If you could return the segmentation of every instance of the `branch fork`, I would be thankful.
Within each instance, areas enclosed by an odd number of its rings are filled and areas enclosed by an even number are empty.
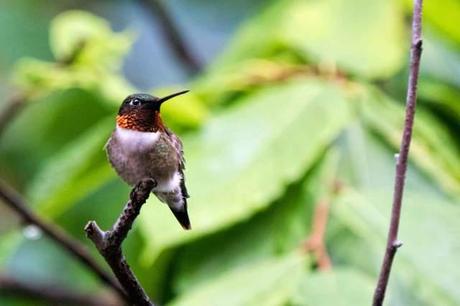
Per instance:
[[[81,244],[80,242],[69,235],[61,228],[55,224],[48,222],[33,212],[25,201],[19,194],[0,179],[0,199],[19,216],[25,224],[31,224],[39,228],[43,233],[49,237],[75,258],[88,268],[92,272],[104,283],[109,286],[119,295],[121,299],[126,300],[127,298],[124,291],[114,277],[105,271],[92,257],[85,245]]]
[[[85,230],[87,236],[94,244],[99,252],[104,258],[112,270],[128,296],[131,303],[141,306],[154,306],[129,266],[122,252],[121,246],[131,228],[143,205],[147,200],[152,190],[157,184],[153,179],[144,179],[137,184],[131,192],[129,200],[118,219],[113,226],[111,230],[105,231],[101,230],[95,221],[91,221],[86,225]]]

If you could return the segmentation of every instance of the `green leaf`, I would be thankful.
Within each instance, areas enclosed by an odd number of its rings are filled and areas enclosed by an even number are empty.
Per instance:
[[[182,247],[176,258],[175,288],[178,295],[224,274],[233,269],[252,266],[256,262],[269,258],[275,255],[290,253],[294,249],[298,249],[310,233],[311,223],[314,207],[318,202],[329,198],[332,191],[331,186],[336,176],[337,151],[330,149],[327,154],[304,179],[288,187],[284,195],[278,199],[265,211],[259,213],[247,221],[215,234]]]
[[[57,216],[67,209],[71,205],[90,192],[101,186],[113,177],[113,171],[107,163],[103,147],[109,136],[109,132],[113,125],[113,118],[109,118],[100,122],[60,151],[56,154],[52,156],[38,174],[30,186],[28,194],[32,202],[35,203],[40,211],[48,216],[53,217]]]
[[[376,0],[372,1],[362,0],[316,0],[312,1],[282,1],[276,2],[265,12],[257,18],[253,18],[237,35],[229,50],[216,63],[217,69],[221,66],[238,63],[244,58],[266,58],[287,49],[298,52],[306,59],[321,65],[337,65],[341,70],[368,78],[379,78],[391,76],[402,67],[405,56],[403,13],[396,1]]]
[[[184,234],[166,207],[152,203],[144,208],[141,221],[148,245],[145,253],[149,260],[153,259],[156,253],[165,247],[174,245],[218,230],[245,219],[268,206],[271,201],[280,196],[288,185],[298,180],[313,164],[319,156],[337,136],[351,117],[344,94],[338,87],[323,82],[303,80],[281,86],[267,89],[247,98],[244,103],[212,119],[198,135],[185,139],[185,154],[187,161],[186,179],[191,196],[189,206],[193,230]]]
[[[460,82],[458,76],[460,73],[460,57],[457,50],[448,44],[447,44],[428,31],[423,43],[423,65],[421,65],[421,74],[422,80],[424,77],[433,78],[460,88]]]
[[[325,306],[366,306],[370,304],[374,287],[374,280],[356,270],[337,267],[333,271],[314,273],[310,273],[302,277],[298,291],[294,295],[292,299],[292,304],[297,305],[314,306],[318,305]]]
[[[423,16],[424,22],[430,25],[433,29],[442,34],[446,37],[449,38],[460,46],[460,30],[458,26],[458,22],[460,19],[460,3],[456,0],[442,0],[437,2],[428,1],[424,3],[423,12]],[[406,1],[407,4],[410,1]]]
[[[351,73],[370,78],[391,76],[401,68],[405,58],[403,17],[402,12],[395,1],[377,0],[372,1],[362,0],[327,0],[317,1],[292,1],[293,5],[280,17],[283,22],[280,30],[285,36],[287,41],[293,46],[304,52],[306,56],[311,57],[319,63],[332,64],[337,64],[339,68]]]
[[[460,217],[460,208],[442,200],[430,194],[426,194],[421,189],[417,193],[405,192],[403,213],[400,226],[400,238],[405,244],[397,254],[396,260],[401,262],[400,266],[395,267],[412,274],[405,277],[411,277],[436,291],[441,292],[440,296],[445,296],[446,300],[460,302],[460,292],[457,285],[460,279],[460,271],[451,268],[457,261],[457,252],[460,247],[460,230],[457,224]],[[370,189],[364,191],[360,194],[349,192],[345,193],[336,204],[334,208],[334,214],[353,229],[356,233],[366,239],[376,248],[380,248],[383,255],[385,238],[386,237],[391,199],[388,193]],[[437,239],[433,237],[442,237],[442,239]]]
[[[100,288],[101,284],[97,277],[78,261],[71,256],[59,245],[44,235],[39,240],[28,240],[23,238],[20,245],[9,259],[5,272],[10,275],[21,281],[27,281],[33,283],[51,283],[60,284],[66,288],[71,288],[77,291],[88,293],[95,292]]]
[[[193,83],[193,91],[205,101],[209,104],[232,104],[235,100],[235,96],[238,98],[244,94],[249,94],[255,90],[276,83],[281,83],[302,74],[308,74],[309,69],[305,66],[299,66],[298,59],[294,60],[280,59],[247,59],[239,61],[237,64],[225,66],[225,64],[216,63],[213,68]]]
[[[127,32],[116,33],[111,30],[108,22],[100,18],[83,11],[66,11],[55,18],[52,22],[50,33],[51,46],[58,63],[50,63],[39,60],[25,58],[18,62],[15,69],[14,80],[15,84],[27,93],[35,95],[45,95],[56,90],[64,90],[70,87],[82,88],[99,93],[107,100],[117,104],[126,96],[136,90],[121,76],[122,60],[131,47],[133,40],[132,34]]]
[[[165,103],[162,107],[161,111],[163,119],[173,131],[199,128],[209,116],[209,112],[202,99],[197,96],[193,90],[185,95],[175,98],[173,103]],[[178,87],[169,87],[167,88],[161,88],[154,91],[153,95],[158,96],[167,95],[180,90]]]
[[[0,157],[2,166],[8,169],[18,177],[23,185],[28,185],[34,178],[40,168],[54,155],[90,129],[95,133],[96,124],[100,119],[109,115],[113,116],[113,110],[109,110],[100,97],[90,92],[79,89],[71,88],[66,90],[55,92],[39,99],[29,100],[27,106],[21,111],[2,136],[0,140]]]
[[[12,231],[7,233],[3,232],[6,230],[2,229],[2,235],[0,239],[0,266],[2,269],[4,265],[8,258],[12,256],[12,254],[17,247],[20,243],[22,239],[21,234],[19,231]]]
[[[300,277],[305,270],[305,257],[298,253],[281,258],[274,258],[258,262],[249,267],[246,267],[232,271],[215,280],[210,281],[183,295],[178,299],[169,304],[171,306],[178,306],[185,305],[189,306],[198,305],[240,306],[257,305],[284,305],[287,301],[292,292],[297,285]]]
[[[125,204],[129,200],[130,187],[120,179],[113,174],[114,170],[110,169],[112,173],[109,179],[102,179],[94,185],[87,188],[82,188],[81,195],[74,199],[73,194],[71,199],[70,204],[66,204],[66,209],[58,216],[53,220],[74,237],[82,240],[88,242],[83,229],[86,223],[90,220],[97,220],[100,227],[106,229],[111,227],[120,214],[120,212]],[[134,239],[135,234],[125,241],[123,248],[126,256],[130,253],[129,245]],[[136,255],[140,252],[136,249]],[[87,179],[83,177],[83,182]]]
[[[394,75],[403,67],[407,45],[404,40],[404,31],[403,12],[395,1],[376,0],[372,1],[360,0],[329,0],[295,1],[274,1],[265,11],[250,19],[238,32],[230,45],[222,55],[208,68],[207,73],[195,82],[195,89],[206,100],[214,103],[234,99],[234,94],[246,90],[251,90],[258,86],[276,83],[306,72],[306,63],[310,64],[312,69],[327,73],[339,69],[344,72],[366,78],[384,78]],[[358,9],[361,14],[355,14]]]
[[[1,41],[5,42],[5,47],[0,48],[1,78],[4,83],[4,78],[9,72],[16,60],[24,56],[31,56],[48,59],[52,57],[47,41],[47,31],[49,20],[54,12],[48,6],[46,12],[43,8],[46,3],[33,3],[29,1],[0,1],[0,35]]]
[[[423,176],[413,164],[409,164],[405,187],[399,237],[405,245],[397,252],[390,282],[390,305],[454,305],[459,296],[459,292],[456,288],[460,274],[449,270],[456,259],[456,250],[460,246],[458,240],[460,229],[456,224],[460,208]],[[341,163],[345,166],[340,173],[345,183],[342,191],[331,206],[331,219],[347,228],[341,229],[337,238],[328,241],[336,260],[345,265],[358,267],[376,276],[383,256],[388,228],[392,200],[394,172],[394,160],[393,153],[378,142],[376,136],[358,127],[354,127],[346,131],[343,154],[349,157]],[[346,231],[351,231],[354,235],[353,239]]]
[[[431,81],[427,81],[421,80],[418,91],[418,95],[424,99],[438,109],[444,114],[450,117],[454,120],[458,122],[460,121],[460,90],[450,86],[443,83],[432,80]]]
[[[443,189],[455,196],[460,196],[460,153],[455,143],[444,126],[432,115],[419,107],[417,111],[417,116],[415,120],[410,156],[413,161],[423,170],[436,180]],[[365,94],[361,105],[362,117],[368,126],[376,131],[395,148],[398,148],[401,140],[404,116],[404,110],[403,106],[383,95],[377,90],[372,89]]]
[[[106,102],[111,106],[119,105],[124,98],[131,93],[136,91],[124,78],[112,71],[105,69],[94,69],[98,66],[90,65],[83,65],[76,67],[59,66],[52,63],[48,63],[38,60],[25,58],[18,62],[15,68],[14,83],[25,92],[30,93],[34,96],[47,96],[57,91],[64,91],[73,88],[80,88],[99,95],[103,97],[102,101]]]
[[[130,49],[132,42],[132,35],[128,33],[123,33],[117,34],[112,31],[108,22],[103,19],[84,11],[65,11],[53,19],[50,29],[50,42],[51,48],[55,56],[59,60],[66,60],[73,57],[77,54],[79,55],[75,60],[80,64],[91,64],[106,67],[110,69],[119,69],[121,64],[121,57]]]

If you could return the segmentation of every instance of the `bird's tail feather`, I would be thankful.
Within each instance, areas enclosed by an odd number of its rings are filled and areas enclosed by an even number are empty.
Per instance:
[[[187,203],[185,203],[182,207],[178,208],[171,206],[168,205],[170,208],[172,212],[178,221],[185,230],[189,230],[191,229],[191,225],[188,214],[187,207]]]

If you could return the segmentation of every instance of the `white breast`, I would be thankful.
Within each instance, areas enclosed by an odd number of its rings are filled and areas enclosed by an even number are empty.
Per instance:
[[[129,129],[122,128],[117,125],[116,130],[116,136],[124,150],[132,152],[133,151],[142,151],[151,148],[160,137],[160,132],[142,132]]]

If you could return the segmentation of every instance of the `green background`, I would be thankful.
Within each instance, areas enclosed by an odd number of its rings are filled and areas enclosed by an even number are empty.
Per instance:
[[[189,209],[193,230],[185,233],[167,208],[151,196],[123,247],[129,262],[150,296],[163,305],[293,305],[325,306],[369,305],[384,250],[391,205],[395,160],[402,131],[410,40],[411,1],[381,0],[168,1],[166,5],[191,51],[204,68],[195,76],[175,57],[155,15],[136,1],[1,1],[0,5],[0,111],[15,90],[27,94],[27,105],[0,137],[0,175],[25,196],[36,213],[57,223],[89,247],[99,262],[104,263],[82,231],[87,221],[95,219],[105,229],[113,223],[128,197],[129,189],[107,164],[103,147],[115,124],[113,119],[124,96],[139,91],[160,95],[187,88],[192,91],[164,106],[163,121],[183,138],[186,161],[186,177],[190,194]],[[387,305],[459,305],[460,195],[460,0],[424,1],[424,40],[417,110],[399,238],[405,243],[397,254],[386,301]],[[28,235],[12,212],[0,204],[0,271],[21,280],[57,284],[82,293],[107,292],[94,276],[46,237]],[[301,247],[311,233],[314,207],[325,202],[331,206],[325,241],[333,266],[329,272],[317,268],[315,256]],[[0,295],[0,305],[41,305],[37,301]],[[78,51],[71,64],[62,63]]]

